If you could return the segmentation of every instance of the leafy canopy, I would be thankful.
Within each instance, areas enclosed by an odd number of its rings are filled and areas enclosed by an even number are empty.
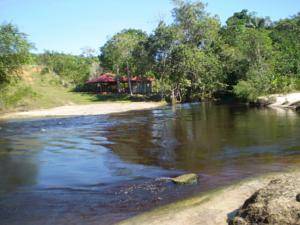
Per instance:
[[[17,27],[9,23],[0,25],[0,85],[9,82],[13,79],[17,77],[17,74],[22,66],[30,61],[30,55],[29,51],[33,45],[28,42],[26,34],[20,32]]]

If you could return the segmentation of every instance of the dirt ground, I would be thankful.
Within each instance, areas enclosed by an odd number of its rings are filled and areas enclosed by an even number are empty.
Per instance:
[[[165,103],[159,102],[131,102],[117,103],[119,102],[113,103],[103,103],[83,105],[72,105],[57,107],[49,109],[36,110],[21,112],[9,113],[0,115],[0,119],[14,119],[25,118],[54,117],[75,116],[98,115],[123,112],[135,110],[142,110],[156,108],[165,105]]]

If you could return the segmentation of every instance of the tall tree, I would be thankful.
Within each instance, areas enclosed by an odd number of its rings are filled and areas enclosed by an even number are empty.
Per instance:
[[[205,5],[199,1],[193,2],[178,0],[174,1],[175,7],[173,11],[174,22],[170,25],[160,22],[153,35],[150,36],[151,44],[151,53],[159,75],[161,83],[166,83],[173,99],[176,98],[181,101],[190,99],[193,92],[198,91],[200,96],[210,96],[212,91],[221,86],[220,83],[222,82],[218,58],[213,56],[215,45],[218,40],[218,34],[220,27],[220,23],[218,19],[209,15],[205,10]],[[213,70],[218,71],[214,74],[208,72]],[[218,84],[211,88],[207,88],[213,84]],[[216,80],[210,79],[214,77]]]
[[[17,74],[22,65],[28,63],[30,59],[30,55],[29,51],[32,47],[32,46],[27,39],[27,35],[19,31],[17,27],[9,23],[0,25],[0,85],[11,81]]]
[[[141,30],[130,29],[128,30],[124,30],[117,34],[112,37],[101,49],[101,53],[100,58],[103,66],[115,72],[119,80],[120,73],[120,69],[123,69],[126,73],[128,80],[129,92],[132,96],[131,75],[134,65],[134,52],[136,48],[138,48],[139,43],[147,38],[147,35]]]
[[[152,59],[153,66],[156,73],[156,77],[159,81],[161,96],[163,97],[166,95],[167,89],[170,85],[170,81],[169,77],[171,73],[171,56],[172,52],[178,43],[178,29],[174,26],[168,26],[163,22],[161,21],[156,29],[152,35],[150,35],[148,42],[148,50],[149,54]]]
[[[279,54],[277,54],[276,67],[277,72],[281,74],[286,76],[300,78],[300,12],[298,14],[288,19],[284,19],[277,22],[272,30],[271,35],[272,40],[274,41],[275,45],[274,45]]]

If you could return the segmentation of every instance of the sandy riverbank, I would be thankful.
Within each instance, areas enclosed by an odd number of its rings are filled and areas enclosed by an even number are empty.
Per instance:
[[[280,174],[271,174],[260,177],[247,180],[231,186],[196,197],[156,209],[152,211],[119,223],[119,225],[227,225],[227,220],[229,215],[243,205],[246,199],[250,197],[254,192],[268,184],[272,180],[284,175],[285,173]],[[294,171],[292,172],[285,172],[299,177],[300,171]]]
[[[300,92],[293,92],[295,93],[283,94],[275,94],[267,96],[263,96],[258,99],[261,104],[266,105],[273,108],[289,108],[296,109],[300,107]]]
[[[57,117],[76,116],[99,115],[124,112],[135,110],[142,110],[155,108],[160,107],[167,103],[161,102],[112,102],[110,103],[103,103],[83,105],[74,105],[57,107],[49,109],[34,110],[30,111],[20,112],[8,113],[0,115],[0,119],[14,119],[48,117]]]

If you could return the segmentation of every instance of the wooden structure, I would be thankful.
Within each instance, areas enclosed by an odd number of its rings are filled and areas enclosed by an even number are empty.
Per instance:
[[[105,73],[95,78],[90,80],[85,83],[89,85],[94,85],[96,90],[95,91],[102,93],[118,93],[118,84],[119,82],[119,88],[120,92],[119,93],[129,93],[128,82],[128,78],[123,76],[118,78],[115,74],[109,73]],[[135,94],[148,94],[152,92],[152,82],[155,80],[152,78],[144,78],[144,79],[138,76],[133,76],[131,79],[132,92]]]

